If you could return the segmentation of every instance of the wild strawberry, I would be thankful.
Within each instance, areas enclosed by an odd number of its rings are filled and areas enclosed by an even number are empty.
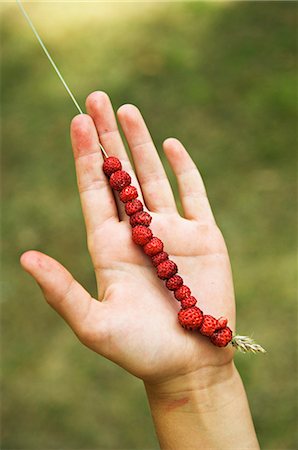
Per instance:
[[[135,199],[125,203],[125,210],[127,215],[131,216],[134,214],[143,210],[143,205],[141,201],[137,199]]]
[[[228,327],[226,327],[214,332],[210,337],[211,342],[215,345],[219,347],[225,347],[232,339],[232,332],[230,328]]]
[[[228,322],[227,318],[221,317],[217,320],[217,325],[216,330],[218,330],[226,327],[226,326]]]
[[[183,279],[178,275],[174,275],[174,276],[168,279],[166,283],[166,288],[172,291],[173,291],[179,288],[183,283]]]
[[[132,200],[137,198],[138,197],[138,193],[136,188],[134,186],[130,185],[128,185],[121,190],[119,194],[119,199],[124,203],[125,203]]]
[[[211,336],[217,328],[218,324],[218,321],[213,316],[209,315],[205,315],[204,314],[203,319],[200,329],[200,333],[203,335],[207,336]]]
[[[185,298],[182,300],[181,301],[181,305],[182,309],[186,309],[191,308],[195,306],[197,302],[196,298],[192,296]]]
[[[134,214],[130,217],[130,223],[132,227],[139,225],[149,226],[151,222],[152,218],[150,214],[146,212],[142,211],[141,211]]]
[[[166,279],[170,278],[176,273],[178,269],[176,264],[172,261],[170,260],[166,260],[158,265],[157,268],[157,276],[162,279]]]
[[[132,238],[135,243],[139,245],[143,246],[149,242],[152,237],[152,232],[150,229],[150,228],[140,225],[138,225],[132,229]]]
[[[110,177],[110,184],[113,189],[117,191],[120,191],[125,187],[131,184],[131,179],[130,175],[125,171],[119,170],[116,172],[112,173],[112,175]]]
[[[175,290],[174,294],[175,298],[179,301],[181,301],[186,298],[191,296],[191,291],[189,287],[185,285],[183,285],[181,286]]]
[[[152,257],[152,262],[155,267],[156,267],[161,263],[167,260],[168,258],[168,253],[164,252],[161,252],[156,255]]]
[[[121,171],[122,167],[121,163],[119,159],[113,156],[106,158],[103,164],[103,170],[106,176],[110,177],[112,174],[113,173],[117,171]]]
[[[182,327],[188,330],[195,330],[199,329],[203,319],[203,314],[201,310],[197,307],[194,306],[194,307],[186,309],[181,309],[178,314],[178,320]]]
[[[159,238],[155,237],[153,237],[144,247],[144,251],[147,255],[152,256],[153,256],[159,253],[163,250],[163,243]]]
[[[143,211],[144,206],[138,198],[138,192],[136,188],[131,185],[131,177],[126,171],[122,170],[122,165],[119,159],[113,156],[105,158],[103,166],[103,171],[109,179],[110,186],[115,190],[119,192],[119,198],[125,205],[126,214],[130,217],[130,223],[132,227],[132,238],[135,243],[144,247],[144,252],[151,257],[153,265],[157,268],[157,273],[158,277],[166,281],[166,286],[169,290],[174,291],[174,295],[177,300],[181,302],[181,309],[178,314],[179,323],[186,329],[191,330],[200,330],[201,334],[208,336],[213,344],[220,347],[224,347],[233,339],[233,344],[236,348],[240,348],[244,351],[261,352],[265,351],[262,347],[254,343],[251,339],[241,336],[232,336],[232,331],[227,325],[227,319],[222,317],[217,320],[210,315],[203,315],[203,312],[196,306],[197,300],[191,295],[191,291],[189,287],[183,284],[183,279],[177,273],[177,265],[172,261],[168,259],[169,255],[163,251],[163,242],[158,238],[153,236],[151,229],[149,228],[152,218],[149,213]]]

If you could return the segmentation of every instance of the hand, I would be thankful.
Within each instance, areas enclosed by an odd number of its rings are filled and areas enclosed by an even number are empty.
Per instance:
[[[182,144],[177,139],[167,139],[164,143],[164,152],[177,178],[184,217],[179,215],[170,185],[158,155],[139,110],[131,105],[124,105],[118,111],[118,118],[130,148],[136,171],[135,176],[119,132],[108,95],[97,91],[87,98],[87,115],[76,116],[71,123],[71,135],[79,189],[87,231],[88,245],[95,271],[100,301],[93,299],[77,281],[56,261],[42,253],[30,251],[24,254],[21,259],[22,265],[39,283],[48,302],[68,323],[79,338],[86,346],[120,365],[133,374],[151,384],[158,383],[209,367],[217,368],[231,362],[234,350],[217,348],[197,332],[185,331],[176,320],[179,304],[157,276],[150,260],[131,240],[131,228],[123,207],[114,197],[107,179],[102,170],[103,159],[98,143],[98,136],[107,153],[119,157],[125,170],[129,172],[145,206],[152,216],[151,228],[154,234],[162,239],[171,258],[177,263],[180,274],[198,301],[198,305],[205,313],[228,318],[230,327],[234,330],[235,318],[233,285],[228,254],[222,235],[215,222],[199,172]]]
[[[177,318],[179,304],[157,276],[149,258],[132,242],[130,225],[122,204],[114,196],[102,169],[103,159],[99,146],[98,136],[109,155],[115,155],[121,159],[124,170],[129,172],[145,206],[153,217],[151,227],[154,234],[162,239],[170,256],[178,265],[179,273],[192,291],[204,313],[227,317],[231,328],[235,327],[234,293],[228,253],[222,236],[214,220],[201,177],[190,157],[180,142],[175,139],[167,139],[163,145],[166,156],[177,178],[184,217],[179,216],[169,182],[138,108],[130,105],[122,106],[118,111],[118,118],[130,148],[136,171],[135,176],[119,133],[110,100],[106,94],[97,91],[87,98],[87,115],[79,115],[72,120],[71,132],[78,184],[87,231],[88,246],[92,258],[98,286],[99,300],[93,299],[62,265],[40,252],[30,251],[21,256],[21,263],[41,287],[47,301],[67,322],[78,337],[86,346],[113,361],[144,381],[152,414],[161,449],[178,450],[259,448],[242,382],[232,362],[233,352],[232,347],[218,348],[197,332],[186,331],[179,324]]]

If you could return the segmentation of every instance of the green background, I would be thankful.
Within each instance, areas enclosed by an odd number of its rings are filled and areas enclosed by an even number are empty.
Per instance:
[[[269,350],[266,356],[236,356],[236,362],[245,383],[260,443],[263,449],[296,449],[298,445],[295,432],[297,357],[295,250],[296,176],[295,157],[297,108],[297,86],[295,82],[297,3],[289,2],[90,3],[39,3],[25,4],[28,11],[81,104],[92,90],[105,90],[111,97],[115,108],[126,102],[138,105],[148,123],[157,146],[167,137],[174,136],[182,140],[202,172],[216,217],[226,239],[233,267],[238,309],[238,330],[245,334],[251,334]],[[18,258],[25,249],[39,249],[58,259],[95,295],[95,283],[89,256],[77,192],[68,130],[70,120],[76,111],[14,3],[1,6],[2,88],[3,205],[2,214],[3,252],[2,339],[2,448],[39,450],[52,449],[156,449],[157,445],[142,383],[113,364],[82,346],[63,322],[45,303],[37,286],[20,268]],[[170,175],[177,195],[176,182]]]

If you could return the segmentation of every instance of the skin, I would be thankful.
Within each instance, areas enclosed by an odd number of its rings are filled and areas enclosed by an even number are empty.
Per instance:
[[[99,140],[109,155],[118,156],[124,169],[132,176],[132,184],[136,186],[147,211],[152,215],[151,229],[164,243],[166,250],[179,267],[179,273],[192,291],[204,313],[228,318],[230,329],[235,330],[235,302],[229,257],[223,237],[214,219],[200,174],[183,145],[173,137],[164,142],[163,149],[178,182],[180,199],[183,207],[183,218],[178,212],[170,185],[148,130],[138,109],[132,105],[123,105],[116,114],[130,149],[135,168],[135,175],[122,141],[109,97],[104,92],[94,92],[86,99],[87,114],[75,116],[71,124],[71,136],[79,190],[86,225],[88,246],[95,271],[98,289],[98,299],[94,299],[72,276],[63,266],[47,255],[34,251],[27,252],[20,257],[23,268],[32,275],[40,286],[48,303],[63,317],[84,345],[103,356],[115,362],[132,374],[143,379],[161,447],[165,449],[232,448],[258,448],[257,442],[242,382],[233,363],[233,348],[216,348],[205,336],[183,330],[177,321],[178,303],[157,277],[149,258],[131,241],[131,228],[123,206],[113,194],[102,168],[103,157],[98,144]]]

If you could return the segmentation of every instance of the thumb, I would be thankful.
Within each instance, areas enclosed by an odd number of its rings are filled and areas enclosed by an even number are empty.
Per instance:
[[[97,304],[100,303],[92,298],[88,292],[81,286],[63,266],[55,260],[45,254],[35,251],[28,251],[21,256],[20,261],[23,268],[27,272],[33,277],[40,286],[47,301],[63,318],[70,326],[79,338],[84,332],[83,328],[90,310],[93,302]]]

